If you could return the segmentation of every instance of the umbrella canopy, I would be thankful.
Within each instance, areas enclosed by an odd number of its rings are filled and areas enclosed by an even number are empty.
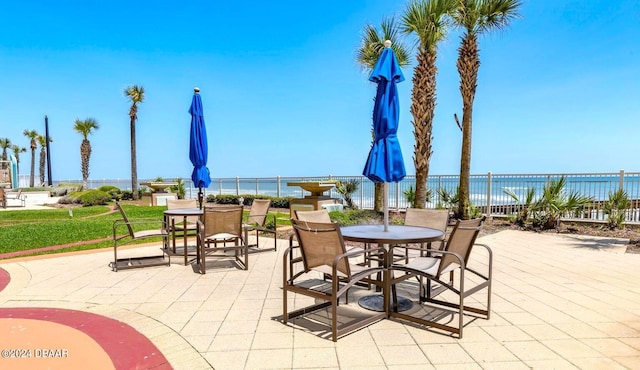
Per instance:
[[[208,149],[206,129],[204,122],[202,103],[198,88],[195,88],[189,113],[191,114],[190,143],[189,157],[194,167],[191,178],[195,186],[199,188],[199,197],[201,197],[202,188],[208,187],[211,182],[209,169],[206,166],[208,158]],[[199,202],[202,203],[202,198]]]
[[[374,141],[362,174],[372,181],[378,183],[398,182],[404,178],[406,174],[403,158],[397,135],[399,119],[399,100],[396,84],[403,81],[404,77],[393,51],[390,47],[390,41],[386,41],[385,46],[368,80],[377,83],[377,90],[373,113]],[[384,190],[384,231],[388,229],[388,192],[386,184]]]

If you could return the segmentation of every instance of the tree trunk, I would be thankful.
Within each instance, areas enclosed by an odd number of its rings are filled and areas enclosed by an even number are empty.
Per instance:
[[[89,163],[91,152],[91,146],[89,140],[85,139],[81,145],[81,167],[83,182],[83,189],[87,191],[88,185],[89,167]]]
[[[39,174],[40,182],[40,186],[44,186],[45,182],[45,173],[46,155],[46,151],[44,147],[43,146],[40,153]]]
[[[426,51],[420,51],[417,58],[418,63],[414,70],[412,94],[412,103],[410,109],[413,117],[414,135],[415,139],[414,154],[414,161],[416,180],[415,198],[412,207],[415,208],[425,208],[427,199],[427,183],[429,168],[429,163],[432,152],[432,132],[434,111],[436,104],[436,78],[437,70],[435,53],[430,53]]]
[[[32,153],[31,159],[30,178],[30,187],[34,187],[35,169],[35,150],[37,149],[32,146],[31,149],[31,155]]]
[[[473,33],[464,33],[461,45],[459,49],[459,55],[457,66],[460,77],[460,90],[463,102],[462,133],[462,142],[460,166],[459,200],[456,217],[465,220],[470,218],[469,212],[470,208],[469,191],[470,193],[470,171],[472,140],[472,119],[473,105],[477,84],[477,77],[480,64],[478,47],[476,35]]]
[[[384,199],[383,200],[384,192],[384,184],[382,183],[374,183],[374,210],[377,212],[383,212],[384,210],[384,203],[383,205]]]
[[[139,199],[137,183],[138,183],[137,176],[136,146],[135,127],[135,123],[136,117],[131,117],[130,125],[131,145],[131,168],[132,192],[134,201]]]

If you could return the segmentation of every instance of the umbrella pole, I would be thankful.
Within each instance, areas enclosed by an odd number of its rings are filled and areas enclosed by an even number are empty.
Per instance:
[[[200,210],[201,209],[203,208],[203,196],[202,187],[199,187],[198,196],[198,201]]]
[[[384,217],[383,215],[384,223],[384,232],[388,231],[389,218],[388,199],[388,184],[386,181],[383,186],[383,192],[384,194],[383,199]]]

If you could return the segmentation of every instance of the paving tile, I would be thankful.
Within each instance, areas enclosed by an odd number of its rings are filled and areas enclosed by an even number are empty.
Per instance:
[[[268,350],[253,350],[249,352],[245,369],[288,369],[293,368],[293,349],[270,349]]]
[[[430,363],[426,356],[419,347],[411,345],[388,345],[386,346],[379,346],[379,351],[384,361],[387,366],[400,365],[429,365]]]
[[[335,348],[299,348],[293,350],[293,368],[328,368],[338,368],[338,360]]]
[[[452,344],[439,344],[421,345],[420,347],[431,363],[439,367],[440,365],[465,364],[476,363],[467,352],[458,344],[450,343]]]
[[[587,339],[582,339],[582,342],[595,349],[601,353],[606,356],[640,356],[640,351],[637,349],[627,345],[623,343],[619,340],[615,338],[589,338]]]

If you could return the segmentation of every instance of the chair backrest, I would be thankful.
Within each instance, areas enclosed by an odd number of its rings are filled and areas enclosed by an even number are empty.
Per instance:
[[[167,199],[166,201],[167,209],[184,209],[197,208],[197,200],[195,199]]]
[[[484,215],[482,218],[467,220],[458,220],[452,231],[446,244],[445,250],[451,252],[457,253],[462,257],[465,264],[467,263],[470,256],[471,250],[480,231],[485,218]],[[447,254],[443,254],[439,267],[438,275],[450,265],[454,263],[458,265],[459,261],[456,257]]]
[[[329,213],[326,209],[322,209],[318,210],[310,211],[295,210],[294,213],[297,219],[303,221],[319,223],[330,223],[332,222],[330,218]]]
[[[129,234],[133,239],[134,235],[134,231],[126,214],[121,205],[117,202],[115,204],[115,208],[119,211],[125,224],[126,225],[129,232]]]
[[[226,233],[240,237],[242,234],[242,217],[243,207],[239,205],[234,205],[230,206],[209,206],[204,208],[204,235],[209,236],[217,234]]]
[[[449,213],[447,210],[429,209],[424,209],[408,208],[406,211],[404,224],[410,226],[415,226],[431,228],[445,232],[447,230]]]
[[[333,223],[323,223],[311,222],[300,220],[292,220],[292,224],[298,240],[301,250],[305,271],[321,266],[327,266],[331,267],[336,257],[346,252],[341,232],[337,224]],[[342,259],[337,268],[343,274],[350,277],[350,269],[347,259]]]
[[[198,208],[196,199],[167,199],[166,201],[167,209],[193,209]],[[200,218],[197,216],[188,216],[186,221],[194,223]]]
[[[263,226],[265,222],[271,202],[271,199],[254,199],[252,203],[247,221],[248,224]]]

